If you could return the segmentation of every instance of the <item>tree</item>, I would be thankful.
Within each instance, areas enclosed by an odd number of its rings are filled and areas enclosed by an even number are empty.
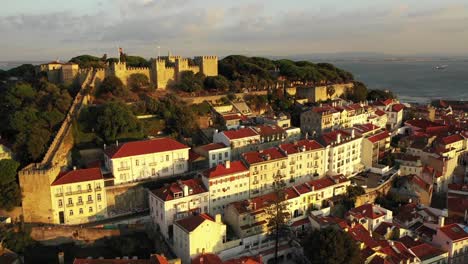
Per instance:
[[[4,160],[0,160],[0,184],[6,184],[12,182],[16,180],[16,173],[19,166],[19,163],[11,159],[2,159]]]
[[[366,99],[374,101],[379,100],[393,99],[396,98],[394,94],[390,91],[386,90],[370,90]]]
[[[141,124],[131,111],[125,104],[118,102],[112,102],[104,105],[104,106],[99,113],[96,123],[97,130],[104,139],[108,142],[113,141],[123,134],[133,132],[141,132]]]
[[[229,87],[230,85],[228,80],[223,76],[219,75],[220,76],[212,76],[206,77],[204,81],[204,85],[205,89],[213,89],[217,90],[226,91]]]
[[[98,95],[100,95],[106,93],[111,93],[115,96],[120,97],[122,97],[128,94],[128,90],[127,89],[119,78],[111,75],[112,76],[107,76],[100,85],[98,91]]]
[[[131,74],[128,80],[128,85],[133,91],[137,91],[142,89],[145,88],[149,87],[150,84],[149,81],[148,77],[146,75],[139,73],[134,73],[136,74]]]
[[[16,178],[17,170],[19,166],[19,163],[13,160],[9,159],[0,160],[0,208],[8,210],[12,209],[16,206],[20,204],[21,200],[21,193],[17,183],[16,182]]]
[[[274,238],[275,242],[275,263],[278,263],[278,251],[280,238],[285,236],[289,232],[289,227],[287,223],[290,218],[290,215],[287,207],[288,205],[285,189],[286,185],[283,179],[283,175],[278,174],[274,177],[273,188],[273,192],[276,198],[272,201],[270,201],[270,205],[265,209],[268,232],[269,235]]]
[[[341,230],[329,227],[324,229],[316,230],[312,231],[306,240],[303,242],[304,254],[311,264],[358,264],[362,263],[359,248],[353,239],[345,232]]]

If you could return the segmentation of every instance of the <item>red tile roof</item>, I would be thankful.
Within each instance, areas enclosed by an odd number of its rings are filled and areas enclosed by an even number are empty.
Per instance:
[[[459,191],[468,192],[468,184],[448,184],[448,186],[449,192],[450,190]]]
[[[225,164],[220,164],[206,171],[205,171],[204,175],[209,178],[213,178],[230,175],[239,173],[244,172],[249,172],[249,169],[240,161],[232,161],[234,162],[230,162],[230,165],[228,169]]]
[[[422,243],[422,244],[410,248],[411,251],[422,261],[430,259],[443,254],[447,253],[446,251],[442,250],[431,245],[426,243]]]
[[[251,128],[249,127],[247,128],[243,128],[236,130],[229,130],[221,132],[229,139],[232,140],[250,137],[260,136]]]
[[[380,246],[378,242],[372,238],[369,232],[365,227],[360,224],[355,224],[355,226],[349,229],[348,228],[348,232],[354,240],[365,244],[366,246],[370,248],[374,248]]]
[[[205,253],[197,256],[190,262],[193,264],[222,264],[223,262],[219,257],[218,255],[210,253]]]
[[[187,159],[191,162],[196,161],[199,157],[200,159],[201,155],[197,153],[192,150],[189,150],[189,159]]]
[[[468,233],[458,224],[451,224],[443,227],[440,227],[439,231],[443,233],[452,240],[454,241],[459,240],[463,240],[468,239]]]
[[[193,231],[204,222],[206,221],[210,221],[214,222],[215,221],[210,215],[203,213],[198,215],[192,216],[178,220],[174,223],[182,228],[187,232],[191,232]]]
[[[280,152],[278,148],[271,148],[261,151],[256,151],[244,153],[242,155],[243,159],[249,164],[253,164],[263,162],[268,160],[285,159],[287,158],[287,156],[281,152]]]
[[[352,127],[355,128],[357,132],[361,133],[365,133],[380,129],[379,127],[371,123],[366,123],[368,124],[357,124]]]
[[[80,169],[63,172],[59,173],[59,174],[55,180],[51,185],[53,186],[73,183],[89,181],[98,180],[103,179],[103,176],[101,172],[100,168],[90,168],[88,169]]]
[[[442,143],[446,145],[454,143],[459,141],[463,141],[464,139],[464,137],[459,134],[454,134],[454,135],[443,137],[441,140]]]
[[[209,143],[211,144],[207,144],[199,147],[200,148],[207,152],[208,152],[212,150],[216,150],[228,147],[226,146],[222,143]]]
[[[341,135],[341,142],[343,142],[347,141],[346,138],[351,136],[351,133],[346,132],[348,131],[340,130],[336,130],[324,134],[320,137],[321,143],[326,146],[331,144],[333,142],[337,142],[338,135]]]
[[[410,260],[410,262],[415,259],[415,255],[408,250],[405,246],[405,245],[400,242],[394,241],[393,244],[394,245],[390,244],[386,247],[380,248],[379,252],[386,254],[389,259],[391,263],[404,263],[408,260]]]
[[[82,259],[76,258],[73,263],[74,264],[151,264],[150,260],[146,259],[139,259],[135,260],[131,259]]]
[[[367,138],[370,142],[375,143],[390,137],[390,133],[387,131],[383,131],[379,133],[378,133]]]
[[[405,108],[406,107],[402,104],[395,104],[393,105],[392,106],[392,112],[399,112]]]
[[[386,113],[383,111],[379,109],[378,108],[375,112],[376,115],[381,116],[385,115]]]
[[[223,264],[263,264],[262,257],[260,256],[255,256],[257,257],[251,256],[244,256],[242,257],[228,260],[223,262]]]
[[[292,154],[296,153],[301,152],[301,150],[307,151],[321,149],[324,147],[321,144],[314,140],[308,140],[304,139],[294,143],[290,143],[280,144],[279,147],[282,150],[286,152],[286,154]]]
[[[140,141],[136,141],[119,144],[119,146],[113,146],[108,148],[104,151],[108,157],[112,159],[133,156],[155,153],[185,149],[189,149],[189,147],[173,139],[169,138],[162,138],[158,139],[146,140]]]
[[[468,211],[468,197],[448,197],[447,200],[449,214],[456,213],[457,213],[460,215],[465,215],[465,212]]]
[[[254,128],[254,129],[259,135],[264,137],[269,136],[271,136],[279,134],[284,134],[285,132],[286,131],[282,128],[276,125],[260,125],[255,127]]]
[[[301,219],[296,221],[291,224],[292,227],[296,227],[306,225],[310,225],[310,222],[308,218],[303,218],[305,219]]]
[[[404,244],[407,248],[411,248],[420,245],[425,243],[423,242],[418,239],[413,238],[406,235],[398,239],[398,241]]]
[[[382,217],[386,215],[386,209],[377,206],[372,204],[365,204],[358,207],[352,209],[348,211],[349,215],[351,215],[357,218],[365,217],[366,218],[376,219]]]
[[[173,200],[175,196],[176,193],[183,193],[183,186],[186,186],[185,185],[189,187],[189,196],[192,195],[201,194],[199,193],[207,192],[207,190],[203,183],[201,179],[189,179],[189,180],[174,182],[169,185],[163,187],[155,190],[150,191],[162,200],[165,201]],[[190,190],[192,190],[191,194]]]

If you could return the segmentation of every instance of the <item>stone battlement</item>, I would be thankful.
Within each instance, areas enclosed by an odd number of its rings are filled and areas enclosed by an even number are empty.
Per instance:
[[[127,70],[132,71],[148,71],[151,69],[147,67],[127,67]]]

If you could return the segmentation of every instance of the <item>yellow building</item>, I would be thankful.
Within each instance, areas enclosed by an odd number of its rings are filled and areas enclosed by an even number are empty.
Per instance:
[[[107,206],[106,193],[104,187],[104,179],[102,174],[100,168],[92,168],[90,169],[79,169],[60,173],[51,185],[51,194],[52,206],[51,223],[60,224],[79,224],[102,219],[107,217]]]
[[[302,183],[324,175],[325,173],[325,148],[315,140],[301,140],[296,142],[281,144],[278,148],[288,157],[289,175],[289,182]]]
[[[12,159],[12,152],[10,148],[8,143],[0,137],[0,160],[3,159]]]
[[[273,183],[276,176],[279,175],[286,180],[289,179],[288,174],[288,157],[276,147],[264,150],[242,153],[242,160],[246,163],[249,168],[250,174],[250,196],[257,196],[271,192]]]
[[[226,225],[221,222],[221,215],[217,214],[214,218],[207,214],[201,214],[189,217],[176,221],[174,227],[174,239],[173,248],[177,256],[181,258],[183,264],[190,264],[192,259],[203,253],[216,253],[224,249],[223,245],[226,241]]]
[[[465,226],[458,224],[450,224],[439,228],[433,238],[432,242],[437,245],[441,247],[443,250],[448,251],[449,259],[450,264],[464,263],[468,263],[468,233]]]

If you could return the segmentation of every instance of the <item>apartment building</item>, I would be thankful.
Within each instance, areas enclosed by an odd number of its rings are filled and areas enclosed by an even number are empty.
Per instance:
[[[250,196],[258,196],[270,192],[272,189],[272,185],[276,176],[280,176],[286,180],[288,179],[288,157],[277,148],[269,148],[269,149],[244,153],[240,156],[249,169],[250,175]]]
[[[347,212],[346,217],[350,222],[355,221],[359,223],[365,227],[368,231],[373,231],[383,222],[387,222],[391,223],[393,218],[392,211],[389,210],[374,204],[365,204],[358,207],[352,209]]]
[[[279,149],[288,157],[289,176],[289,182],[302,183],[324,175],[325,173],[325,148],[316,141],[308,139],[290,143],[286,143],[279,145]]]
[[[194,152],[206,158],[208,162],[208,168],[212,168],[231,160],[231,148],[222,143],[211,143],[204,145],[200,146],[193,149]]]
[[[102,219],[107,217],[107,203],[106,192],[104,189],[104,179],[102,174],[100,168],[92,168],[90,169],[76,169],[65,172],[61,172],[50,186],[51,190],[52,212],[51,223],[58,224],[76,224],[85,223]]]
[[[171,238],[173,234],[173,222],[195,214],[208,213],[209,207],[209,193],[207,189],[204,185],[201,179],[190,179],[185,181],[176,181],[161,188],[149,191],[148,194],[150,214],[153,224],[161,233],[167,239]]]
[[[109,147],[104,150],[104,157],[106,169],[112,173],[115,177],[114,184],[119,184],[138,181],[148,179],[166,178],[175,175],[184,173],[188,171],[189,147],[170,138],[159,138],[150,140],[136,141],[119,144]]]
[[[303,134],[313,135],[320,134],[324,131],[328,131],[334,128],[338,127],[341,119],[341,113],[331,106],[326,105],[321,107],[314,107],[311,109],[302,113],[300,117],[301,130]]]
[[[209,213],[213,215],[219,214],[223,215],[225,206],[233,202],[246,199],[249,197],[250,189],[250,173],[248,168],[240,161],[234,161],[232,162],[228,161],[224,164],[218,165],[204,172],[202,180],[208,188],[211,200]]]
[[[217,253],[223,249],[223,245],[226,241],[226,225],[221,222],[221,215],[216,215],[214,218],[207,214],[203,213],[198,215],[192,216],[182,219],[176,221],[174,225],[174,240],[173,247],[177,256],[181,258],[183,264],[190,264],[192,259],[203,253]]]
[[[238,159],[241,153],[256,150],[261,141],[260,136],[254,129],[248,127],[246,128],[241,128],[237,130],[232,130],[217,132],[214,133],[213,138],[213,143],[222,143],[227,146],[231,148],[231,153],[232,159]]]
[[[367,168],[372,167],[378,164],[379,160],[383,158],[385,154],[390,151],[390,145],[391,135],[388,131],[384,130],[373,135],[363,138],[362,142],[361,161]]]
[[[346,188],[350,185],[350,181],[342,175],[337,175],[330,177],[328,176],[321,179],[315,180],[289,187],[284,190],[286,198],[287,207],[290,215],[289,222],[292,225],[299,221],[307,218],[307,211],[322,208],[326,203],[325,201],[338,195],[346,194]],[[268,209],[277,199],[276,193],[268,193],[263,195],[245,200],[232,203],[227,206],[225,210],[225,220],[234,230],[237,236],[241,238],[248,237],[253,235],[265,233],[267,230]]]
[[[467,227],[460,224],[451,224],[449,225],[443,226],[437,229],[437,233],[433,236],[432,242],[436,245],[442,248],[443,250],[448,251],[450,264],[463,263],[468,263],[468,233]]]
[[[337,130],[321,135],[318,140],[322,145],[326,147],[326,172],[331,175],[338,174],[343,174],[347,176],[350,176],[362,170],[364,166],[361,161],[362,136],[356,134],[354,128],[350,132],[342,130]]]

